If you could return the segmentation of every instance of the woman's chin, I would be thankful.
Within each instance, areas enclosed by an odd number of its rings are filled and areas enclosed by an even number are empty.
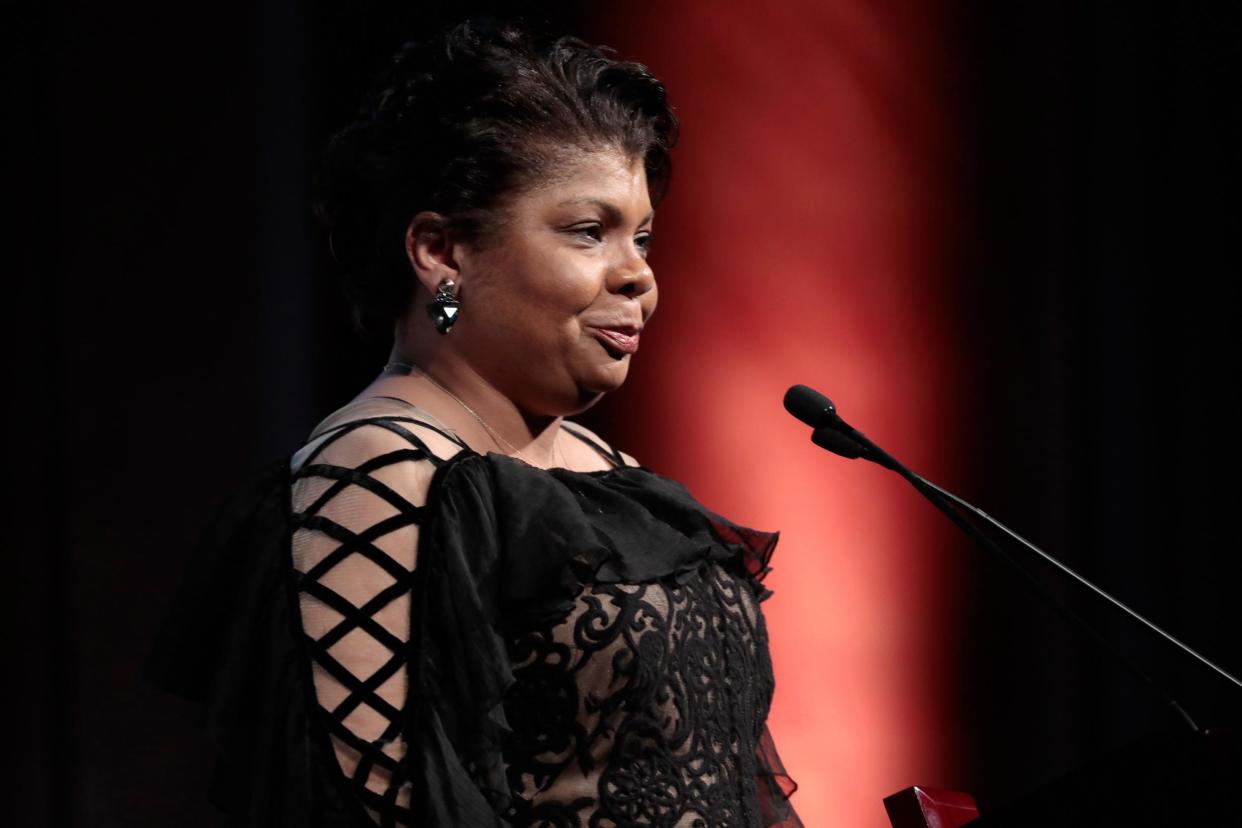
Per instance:
[[[578,382],[579,388],[588,393],[597,395],[609,393],[618,389],[624,382],[628,374],[630,360],[628,355],[621,359],[605,364],[592,366],[593,370],[586,372],[580,377]]]

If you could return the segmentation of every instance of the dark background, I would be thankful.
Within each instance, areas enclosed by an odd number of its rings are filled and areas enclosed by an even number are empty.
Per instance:
[[[1238,546],[1235,535],[1240,451],[1237,349],[1240,117],[1238,24],[1205,6],[1158,10],[1139,4],[1046,3],[973,5],[968,19],[975,137],[978,255],[968,273],[977,291],[970,310],[987,323],[987,340],[976,343],[977,484],[992,512],[1237,675],[1241,668]],[[1144,734],[1178,727],[1178,721],[1142,685],[1021,590],[1005,589],[992,567],[980,567],[972,591],[973,669],[962,696],[972,775],[982,798],[1002,797]],[[1178,657],[1111,611],[1081,602],[1081,592],[1061,588],[1132,661],[1174,694],[1203,727],[1238,727],[1242,692]]]
[[[137,668],[211,506],[250,471],[296,447],[315,422],[366,384],[382,356],[354,341],[307,204],[309,163],[324,138],[350,115],[366,78],[407,31],[421,31],[486,4],[456,3],[452,15],[423,4],[300,4],[264,0],[253,5],[84,4],[4,5],[5,188],[11,208],[6,260],[9,441],[16,492],[6,534],[10,753],[18,757],[9,825],[213,825],[202,794],[211,758],[188,708],[137,681]],[[984,507],[1114,591],[1236,674],[1242,670],[1235,518],[1240,421],[1236,369],[1240,35],[1237,24],[1203,8],[1048,2],[953,4],[972,166],[964,187],[974,228],[963,297],[972,318],[970,461]],[[967,665],[956,681],[963,741],[957,785],[997,803],[1133,738],[1178,726],[1155,699],[980,556],[969,591]],[[1242,693],[1179,659],[1111,612],[1087,610],[1123,651],[1176,694],[1203,726],[1238,726]],[[589,39],[608,40],[588,6],[550,3],[523,7]],[[586,421],[607,429],[606,406]]]

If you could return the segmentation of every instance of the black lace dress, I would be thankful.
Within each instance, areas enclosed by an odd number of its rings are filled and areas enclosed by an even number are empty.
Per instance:
[[[204,720],[220,752],[209,795],[240,826],[543,826],[565,828],[800,826],[787,800],[795,786],[783,771],[765,725],[774,683],[760,602],[769,594],[761,582],[778,536],[738,526],[702,507],[680,484],[625,461],[568,423],[565,428],[607,457],[613,468],[597,472],[538,469],[504,455],[475,453],[426,413],[400,400],[378,397],[355,401],[324,421],[300,451],[254,480],[217,515],[147,668],[154,681],[205,703]]]

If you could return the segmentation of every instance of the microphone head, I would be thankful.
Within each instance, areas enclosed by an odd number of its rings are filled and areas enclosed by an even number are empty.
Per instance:
[[[835,407],[831,400],[817,391],[805,385],[794,385],[788,389],[783,399],[784,406],[789,413],[812,428],[817,428],[838,421]]]

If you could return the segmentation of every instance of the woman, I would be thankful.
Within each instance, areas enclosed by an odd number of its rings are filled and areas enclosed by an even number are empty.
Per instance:
[[[399,53],[357,120],[334,139],[325,157],[321,205],[361,329],[392,332],[390,362],[365,390],[318,426],[305,446],[238,496],[216,526],[156,660],[166,684],[204,699],[221,755],[212,796],[243,825],[714,826],[798,825],[786,797],[792,791],[764,727],[773,685],[760,601],[768,594],[760,583],[777,536],[740,527],[702,507],[684,490],[567,420],[622,384],[657,303],[656,283],[647,259],[655,203],[664,192],[677,125],[662,86],[647,70],[569,37],[541,47],[515,27],[473,21]]]

